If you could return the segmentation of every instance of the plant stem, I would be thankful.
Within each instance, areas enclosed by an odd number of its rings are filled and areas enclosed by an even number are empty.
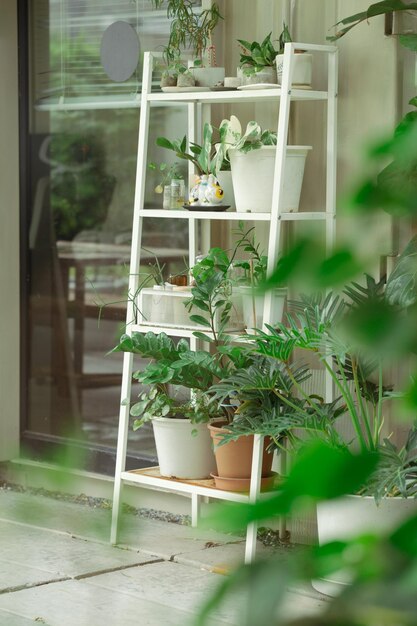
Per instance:
[[[382,427],[383,421],[382,415],[383,385],[383,380],[382,363],[379,363],[378,370],[378,397],[376,414],[374,422],[374,445],[376,449],[379,443],[380,431]]]
[[[361,410],[361,415],[363,424],[368,438],[369,448],[373,450],[374,448],[374,442],[370,425],[369,420],[369,414],[365,403],[360,390],[359,380],[358,377],[356,360],[352,357],[351,359],[353,376],[355,388],[355,392],[357,400]]]
[[[344,374],[342,365],[339,359],[336,358],[341,377],[343,378],[344,385],[342,385],[340,380],[326,360],[323,361],[326,368],[336,385],[339,389],[344,399],[349,411],[360,445],[361,449],[363,452],[367,451],[366,439],[364,438],[360,422],[358,418],[354,401],[348,387],[348,383]]]

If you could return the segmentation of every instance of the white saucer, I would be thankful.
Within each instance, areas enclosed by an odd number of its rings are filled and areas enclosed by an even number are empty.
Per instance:
[[[182,87],[172,86],[170,87],[161,87],[161,90],[165,93],[175,93],[190,92],[194,92],[209,91],[209,87],[196,86]]]
[[[280,87],[281,86],[277,84],[265,83],[256,83],[258,84],[253,84],[243,85],[236,88],[239,90],[248,90],[271,89],[276,89]]]

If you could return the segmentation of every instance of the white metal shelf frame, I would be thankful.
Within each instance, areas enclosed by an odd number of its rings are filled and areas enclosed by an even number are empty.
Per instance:
[[[328,252],[333,248],[335,235],[336,183],[338,49],[333,46],[308,44],[293,42],[285,45],[282,83],[280,89],[227,92],[210,92],[151,93],[154,58],[160,55],[148,52],[144,53],[144,62],[138,144],[129,289],[130,293],[137,293],[143,218],[149,217],[186,219],[189,223],[189,265],[194,265],[197,246],[197,224],[200,219],[206,225],[208,220],[241,220],[270,222],[267,273],[271,274],[277,263],[281,238],[282,221],[323,220],[325,226],[326,244]],[[271,213],[202,212],[145,210],[144,204],[149,117],[151,105],[174,102],[188,105],[189,141],[198,141],[203,119],[203,105],[238,102],[279,101],[279,110],[276,154]],[[326,175],[326,206],[324,212],[309,212],[289,213],[281,211],[290,109],[291,102],[299,100],[310,101],[323,101],[327,104]],[[112,517],[111,542],[116,544],[123,482],[128,482],[151,488],[158,488],[191,495],[192,501],[192,520],[196,525],[200,506],[200,497],[212,496],[212,490],[205,491],[197,487],[160,479],[151,479],[125,471],[128,432],[129,428],[129,405],[121,404],[119,422]],[[294,62],[295,49],[327,54],[327,91],[302,90],[291,87]],[[262,435],[255,435],[249,496],[218,492],[218,499],[256,502],[260,493],[263,439]],[[133,362],[133,354],[124,353],[121,399],[130,398]],[[245,562],[251,562],[255,556],[257,526],[252,523],[247,527]],[[271,322],[272,304],[271,294],[266,294],[264,309],[264,324]],[[173,336],[189,336],[191,342],[196,342],[191,333],[180,329],[165,329]],[[329,376],[326,382],[326,399],[331,400],[334,394]],[[127,321],[134,319],[134,302],[128,301]],[[148,329],[141,326],[127,324],[126,333]]]

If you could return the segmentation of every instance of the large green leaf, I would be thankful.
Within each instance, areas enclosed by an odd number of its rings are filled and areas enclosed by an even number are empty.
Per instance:
[[[417,299],[417,236],[414,236],[408,244],[399,259],[395,268],[388,278],[386,289],[386,297],[389,303],[393,305],[398,305],[405,308],[415,303]]]
[[[369,6],[367,10],[361,12],[347,17],[341,20],[334,25],[337,27],[342,25],[346,28],[339,29],[334,36],[327,38],[331,41],[335,41],[346,34],[354,27],[367,19],[380,15],[384,15],[396,11],[400,12],[403,11],[417,10],[417,3],[414,2],[408,3],[401,0],[383,0],[383,1],[375,3]]]

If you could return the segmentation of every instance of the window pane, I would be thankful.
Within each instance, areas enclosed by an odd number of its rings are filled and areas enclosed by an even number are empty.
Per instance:
[[[138,105],[120,107],[115,96],[136,93],[140,86],[137,75],[125,83],[115,85],[103,74],[100,64],[100,36],[108,25],[122,18],[137,28],[142,50],[156,47],[167,34],[165,11],[149,11],[149,0],[120,2],[36,0],[31,5],[32,76],[33,100],[29,104],[30,134],[29,170],[23,173],[30,189],[31,205],[28,209],[29,238],[28,297],[28,393],[26,431],[40,437],[61,436],[98,445],[115,446],[119,411],[122,355],[107,355],[124,329],[134,195],[139,111]],[[147,219],[142,244],[148,251],[141,271],[147,273],[157,251],[166,275],[183,269],[187,249],[188,233],[182,221]],[[170,162],[170,155],[155,146],[156,136],[181,137],[187,132],[184,108],[160,108],[151,110],[148,161]],[[151,429],[145,429],[129,436],[129,447],[149,458],[155,455]],[[162,196],[154,192],[161,178],[149,168],[146,186],[146,207],[162,207]]]

